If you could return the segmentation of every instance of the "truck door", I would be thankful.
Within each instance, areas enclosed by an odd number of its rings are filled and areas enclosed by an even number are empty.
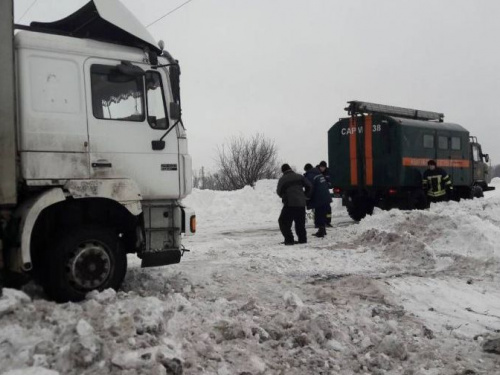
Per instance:
[[[355,165],[357,168],[357,177],[359,186],[369,188],[376,186],[383,186],[390,176],[387,175],[387,157],[391,154],[388,122],[370,114],[363,116],[358,116],[351,119],[355,126],[356,146],[356,160]]]
[[[125,69],[120,61],[101,59],[88,59],[85,64],[86,89],[90,160],[90,176],[95,179],[109,179],[130,178],[139,186],[143,199],[174,199],[179,197],[180,177],[179,175],[177,129],[173,129],[164,140],[166,144],[164,150],[152,150],[152,140],[158,140],[173,125],[169,119],[166,106],[170,93],[167,89],[167,78],[163,71],[149,69],[148,65],[134,64]]]

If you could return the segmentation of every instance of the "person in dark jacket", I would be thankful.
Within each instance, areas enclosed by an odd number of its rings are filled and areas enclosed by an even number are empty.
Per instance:
[[[423,188],[425,192],[426,190],[427,197],[430,202],[438,202],[447,200],[452,197],[453,188],[451,180],[449,176],[444,169],[437,167],[436,160],[429,160],[427,164],[428,164],[428,169],[424,172],[423,177]]]
[[[319,170],[323,175],[324,176],[326,181],[327,181],[329,190],[333,188],[332,187],[330,172],[328,167],[326,161],[321,161],[319,164]],[[331,205],[329,204],[327,209],[326,220],[326,226],[328,227],[332,227],[331,222],[332,218],[332,214]]]
[[[298,238],[298,243],[307,243],[307,235],[305,227],[306,208],[306,197],[310,192],[312,187],[309,181],[303,176],[292,171],[288,164],[283,164],[281,168],[283,175],[278,181],[277,190],[278,196],[282,198],[283,206],[278,222],[280,230],[284,237],[284,245],[292,245],[295,243],[291,227],[293,222],[295,222],[295,231]]]
[[[315,219],[315,225],[318,229],[318,233],[312,234],[317,237],[324,237],[326,234],[326,217],[328,209],[332,200],[330,194],[328,184],[325,178],[321,173],[318,168],[314,168],[309,163],[304,166],[305,173],[305,178],[312,184],[312,194],[306,206],[310,209],[314,209]]]

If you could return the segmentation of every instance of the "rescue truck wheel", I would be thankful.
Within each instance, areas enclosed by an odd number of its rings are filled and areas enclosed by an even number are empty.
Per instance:
[[[352,197],[347,206],[347,210],[349,215],[353,220],[358,221],[362,220],[367,214],[373,214],[373,207],[369,203],[364,197]]]
[[[474,185],[471,189],[471,199],[477,198],[481,198],[484,197],[483,189],[478,185]]]
[[[415,190],[411,192],[409,199],[409,206],[410,210],[421,210],[425,209],[429,207],[429,203],[426,195],[424,191],[420,190]]]
[[[58,302],[77,301],[83,300],[88,292],[95,290],[101,291],[108,288],[118,289],[125,276],[127,265],[126,252],[122,249],[119,237],[113,230],[104,228],[90,226],[78,228],[65,234],[56,245],[52,253],[47,254],[46,270],[47,274],[44,278],[44,289],[48,296]]]

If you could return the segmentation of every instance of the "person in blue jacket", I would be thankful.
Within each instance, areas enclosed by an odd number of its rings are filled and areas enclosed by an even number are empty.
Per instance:
[[[312,234],[317,237],[324,237],[326,234],[326,220],[328,209],[332,200],[329,191],[329,185],[325,178],[318,168],[313,168],[311,164],[307,163],[304,167],[305,172],[304,176],[312,184],[312,191],[310,195],[310,198],[307,203],[308,209],[314,209],[315,217],[315,225],[318,229],[317,233]]]

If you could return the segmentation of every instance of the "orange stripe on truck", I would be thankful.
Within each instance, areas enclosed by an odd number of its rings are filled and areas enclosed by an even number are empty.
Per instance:
[[[358,185],[358,175],[357,160],[356,139],[357,135],[356,126],[356,117],[351,117],[349,122],[349,126],[351,130],[350,139],[349,137],[350,143],[350,167],[351,181],[351,185]]]
[[[373,147],[372,138],[372,117],[373,116],[369,115],[365,117],[365,161],[366,185],[369,186],[373,185],[373,154],[372,145]]]
[[[470,168],[470,161],[466,159],[437,159],[436,162],[438,167],[459,168]],[[402,162],[403,166],[422,167],[427,167],[428,158],[419,158],[403,157]]]

